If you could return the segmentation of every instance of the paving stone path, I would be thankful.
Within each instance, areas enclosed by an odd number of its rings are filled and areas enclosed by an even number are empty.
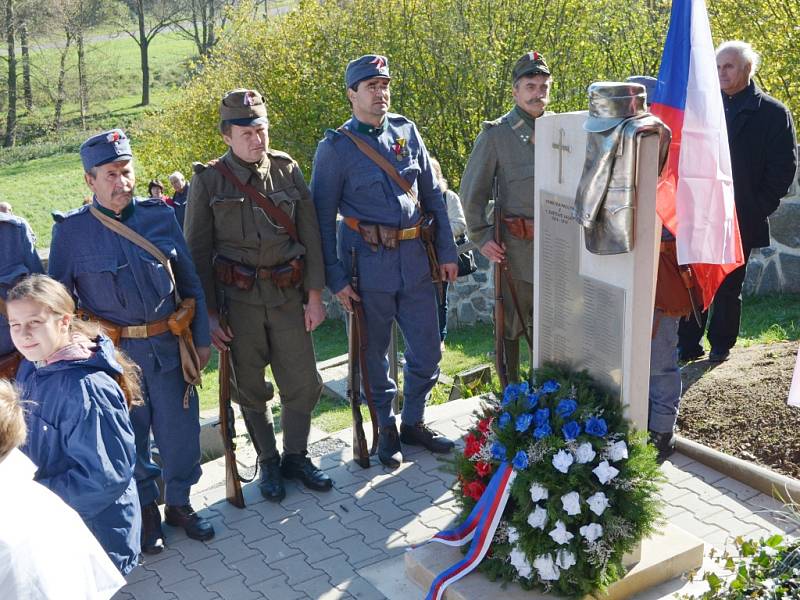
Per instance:
[[[335,488],[327,493],[312,493],[293,482],[288,482],[286,499],[276,505],[262,500],[255,483],[244,486],[247,508],[238,509],[225,502],[223,458],[206,464],[192,499],[193,507],[213,522],[217,535],[208,544],[191,540],[180,531],[165,525],[167,549],[159,555],[149,558],[128,577],[128,585],[115,596],[115,600],[157,600],[344,599],[381,600],[385,598],[424,599],[422,590],[415,596],[405,587],[397,594],[379,578],[402,580],[402,555],[409,546],[425,540],[452,522],[459,512],[451,488],[455,476],[448,464],[429,453],[408,447],[404,448],[405,463],[391,473],[373,458],[373,467],[365,470],[353,464],[349,443],[351,436],[349,429],[318,443],[335,450],[315,459],[334,480]],[[662,490],[666,519],[703,539],[707,546],[723,547],[737,535],[756,537],[777,532],[796,533],[796,524],[784,523],[776,513],[781,504],[761,493],[679,454],[663,467],[668,480]],[[432,427],[458,441],[472,421],[480,400],[472,398],[429,408],[426,415]],[[241,448],[239,454],[246,465],[255,459],[251,446]],[[665,588],[664,594],[677,589],[674,584]]]

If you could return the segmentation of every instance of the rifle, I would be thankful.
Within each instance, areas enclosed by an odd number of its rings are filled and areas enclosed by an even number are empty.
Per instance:
[[[352,309],[348,314],[348,328],[349,332],[348,349],[348,384],[347,395],[350,402],[353,421],[353,449],[354,461],[363,468],[370,468],[370,455],[376,453],[378,438],[378,422],[368,378],[366,362],[367,338],[365,317],[361,303],[351,300]],[[373,438],[371,448],[368,450],[363,424],[363,419],[360,408],[362,387],[366,398],[371,418]],[[358,274],[355,248],[351,248],[351,287],[357,294],[358,286]]]
[[[244,508],[245,504],[241,486],[241,481],[237,466],[235,454],[236,447],[234,440],[236,436],[234,421],[235,417],[231,402],[230,380],[232,372],[230,349],[227,347],[219,353],[219,413],[220,429],[224,448],[226,500],[238,508]],[[227,307],[224,302],[220,304],[219,321],[221,327],[227,330]]]
[[[494,296],[495,300],[494,309],[495,333],[495,366],[502,389],[505,390],[508,384],[508,378],[505,358],[504,335],[505,318],[504,313],[504,300],[502,290],[502,276],[506,265],[505,261],[494,263]],[[495,194],[494,215],[494,240],[498,245],[502,245],[501,226],[501,211],[497,203],[497,199]]]

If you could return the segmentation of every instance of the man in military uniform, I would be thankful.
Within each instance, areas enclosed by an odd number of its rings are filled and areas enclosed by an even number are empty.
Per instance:
[[[124,132],[116,129],[88,138],[79,149],[87,184],[93,193],[92,203],[64,214],[55,212],[48,274],[63,283],[77,299],[80,317],[100,321],[113,338],[119,336],[119,345],[141,368],[144,405],[130,411],[136,440],[137,459],[135,473],[142,512],[142,551],[155,554],[163,548],[163,534],[157,500],[159,494],[156,479],[163,476],[166,523],[183,528],[191,539],[208,540],[215,534],[210,522],[196,514],[189,503],[190,488],[200,478],[199,407],[196,391],[184,381],[178,338],[171,332],[168,320],[176,311],[175,285],[181,298],[195,300],[197,312],[190,327],[203,368],[210,355],[210,339],[204,294],[179,227],[170,208],[159,199],[133,198],[135,175],[129,141]],[[103,217],[154,245],[168,259],[172,273],[147,249],[104,224]],[[158,447],[162,468],[153,461],[150,444],[151,429]]]
[[[328,286],[348,312],[353,299],[362,301],[369,345],[366,351],[367,372],[380,427],[378,455],[382,463],[394,469],[402,462],[401,443],[424,446],[432,452],[449,452],[454,444],[424,426],[424,405],[438,377],[441,354],[437,320],[436,290],[432,281],[428,255],[419,234],[424,212],[433,215],[441,279],[454,282],[457,274],[456,251],[441,190],[432,171],[427,150],[414,123],[401,115],[389,113],[390,76],[386,57],[369,54],[348,63],[345,80],[353,114],[340,131],[328,130],[317,148],[311,187],[320,225]],[[397,388],[388,373],[387,356],[392,323],[396,320],[405,338],[404,399],[399,437],[391,407]],[[405,192],[392,177],[355,145],[348,133],[367,144],[394,167],[412,188],[420,200]],[[358,291],[350,286],[354,253],[360,282]],[[336,223],[337,212],[343,216],[339,226],[338,257]]]
[[[514,65],[512,94],[516,104],[507,114],[493,121],[483,123],[483,128],[476,140],[461,180],[460,195],[464,204],[469,237],[478,245],[481,253],[493,262],[508,261],[511,278],[503,277],[503,287],[505,325],[503,334],[506,365],[509,381],[519,381],[519,338],[527,329],[528,337],[532,336],[533,290],[534,149],[536,119],[545,114],[552,81],[550,71],[543,58],[538,52],[527,52]],[[487,217],[487,205],[492,198],[502,212],[501,245],[494,241],[496,224]],[[521,315],[517,314],[508,285],[514,285]]]
[[[0,378],[12,379],[15,374],[18,363],[18,355],[11,340],[5,308],[5,299],[9,290],[22,278],[33,273],[43,273],[43,268],[35,248],[35,237],[28,224],[25,220],[10,213],[0,211]]]
[[[325,491],[332,487],[332,480],[307,458],[307,442],[312,411],[321,396],[322,384],[316,365],[311,333],[326,318],[321,296],[324,285],[324,272],[316,214],[300,169],[289,155],[269,148],[267,111],[259,92],[239,88],[224,95],[220,108],[220,132],[229,149],[221,158],[206,165],[196,164],[186,213],[185,234],[207,296],[213,343],[219,350],[229,345],[233,359],[232,398],[239,404],[262,470],[260,491],[267,500],[278,502],[285,496],[284,478],[297,478],[312,490]],[[266,402],[272,398],[272,389],[264,379],[265,366],[270,365],[280,394],[284,458],[277,450],[271,410]]]

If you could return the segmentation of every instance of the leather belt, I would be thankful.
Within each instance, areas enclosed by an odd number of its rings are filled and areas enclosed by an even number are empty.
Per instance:
[[[418,224],[413,227],[407,228],[391,228],[397,230],[397,239],[402,241],[416,239],[420,237],[421,224]],[[358,233],[362,233],[358,225],[362,222],[357,219],[352,217],[344,217],[343,219],[346,225],[352,230]],[[381,227],[389,227],[385,226],[381,225]]]
[[[137,325],[124,326],[101,318],[82,309],[78,309],[75,314],[80,320],[87,321],[96,322],[103,327],[113,340],[116,336],[110,334],[119,332],[118,337],[123,338],[138,339],[142,339],[159,335],[169,331],[168,318],[148,323]]]
[[[509,233],[515,238],[523,240],[533,240],[534,234],[534,220],[524,217],[510,216],[502,219]]]

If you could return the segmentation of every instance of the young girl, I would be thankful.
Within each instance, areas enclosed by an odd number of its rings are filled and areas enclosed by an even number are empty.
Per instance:
[[[64,286],[45,275],[32,275],[18,283],[7,295],[7,309],[11,335],[15,347],[25,357],[16,379],[23,400],[29,401],[27,418],[29,440],[22,449],[37,467],[35,480],[52,490],[79,514],[124,576],[137,565],[140,551],[141,518],[134,473],[135,456],[134,435],[128,412],[131,402],[140,397],[136,368],[95,325],[73,319],[75,304]]]

